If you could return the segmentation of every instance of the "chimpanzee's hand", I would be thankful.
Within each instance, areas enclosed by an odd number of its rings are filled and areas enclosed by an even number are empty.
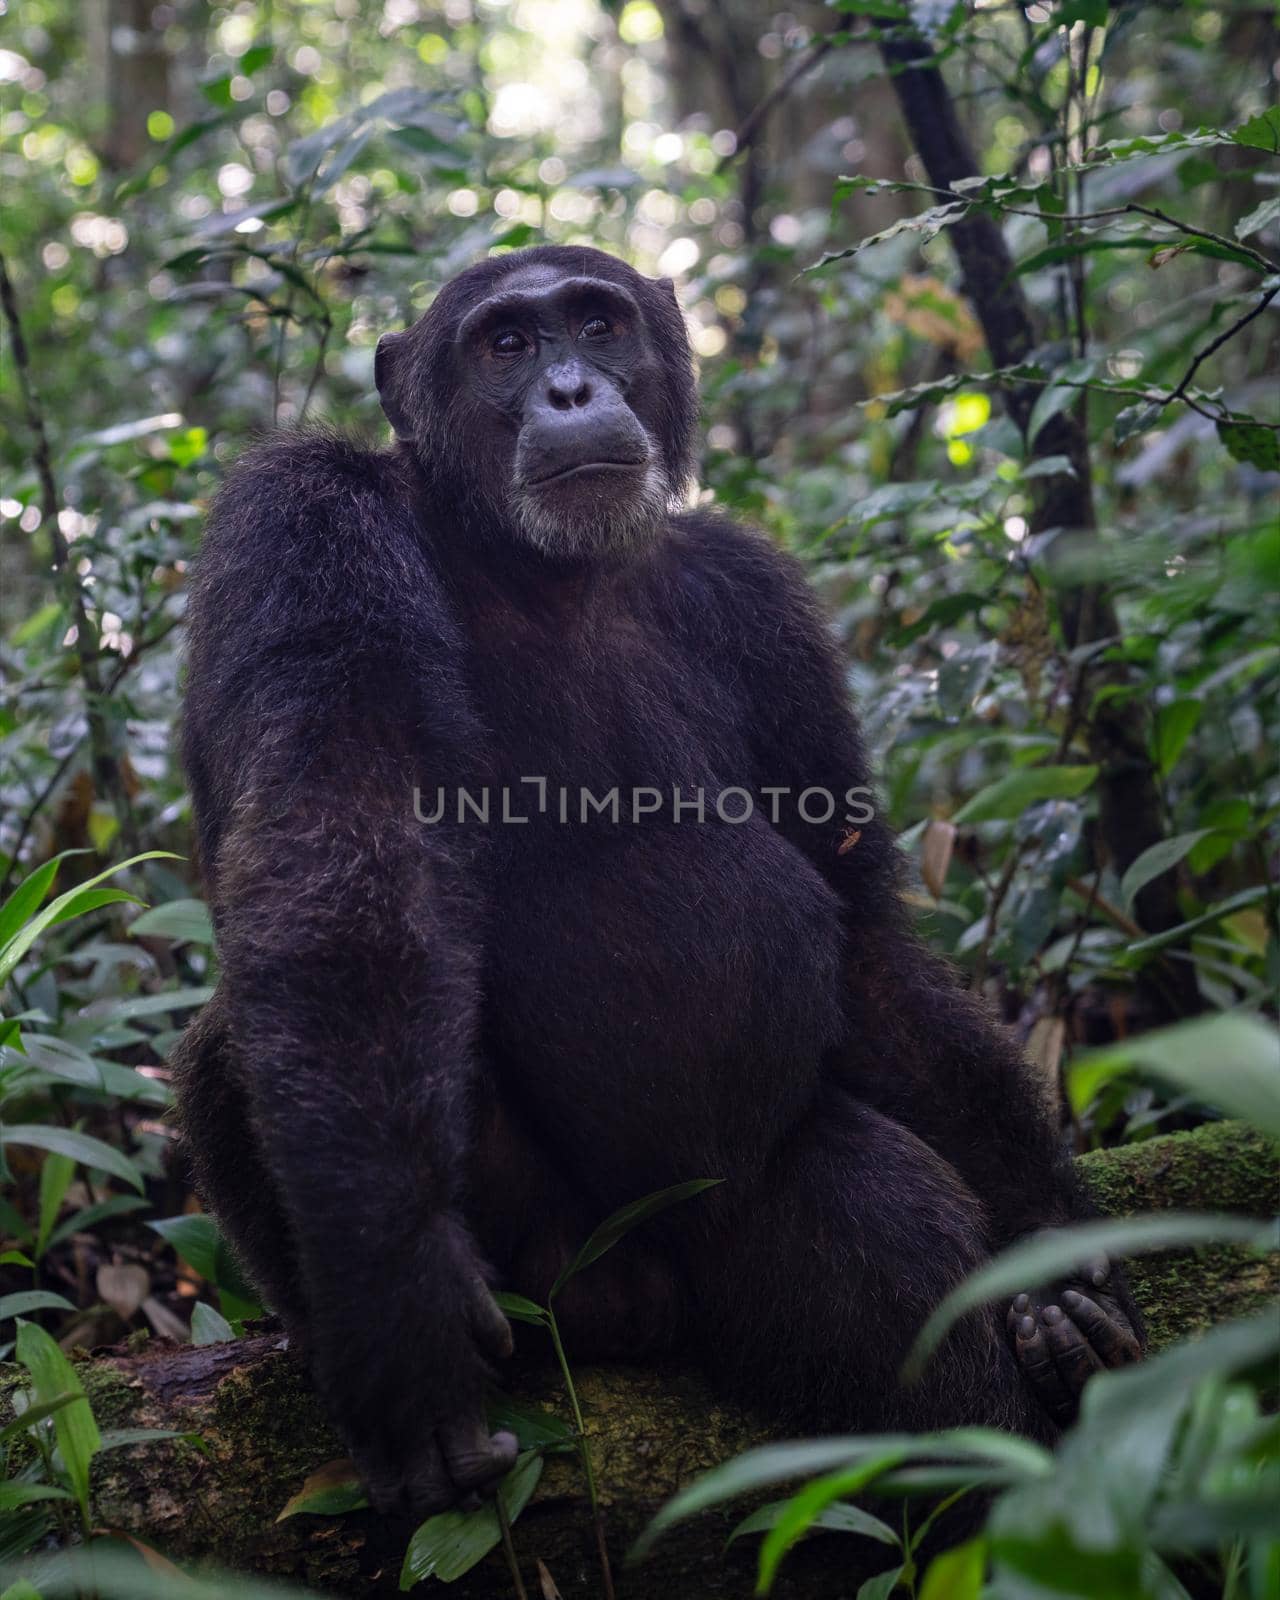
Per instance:
[[[1106,1258],[1099,1258],[1077,1278],[1064,1281],[1053,1290],[1019,1294],[1012,1302],[1005,1322],[1022,1372],[1046,1411],[1062,1426],[1074,1421],[1084,1384],[1095,1372],[1135,1362],[1142,1356],[1140,1333],[1123,1287]]]
[[[516,1461],[517,1441],[509,1432],[487,1432],[478,1382],[464,1381],[460,1389],[471,1397],[461,1402],[456,1412],[433,1425],[424,1419],[407,1388],[388,1413],[354,1421],[346,1429],[353,1459],[374,1509],[385,1516],[420,1519],[456,1506],[471,1506],[492,1489]],[[475,1276],[461,1311],[475,1346],[477,1374],[513,1352],[511,1328],[480,1276]]]

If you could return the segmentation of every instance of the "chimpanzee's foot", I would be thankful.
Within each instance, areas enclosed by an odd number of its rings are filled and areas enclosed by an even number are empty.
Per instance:
[[[1014,1298],[1005,1321],[1020,1367],[1039,1401],[1058,1424],[1067,1425],[1075,1418],[1084,1384],[1095,1372],[1140,1360],[1141,1346],[1138,1335],[1115,1294],[1110,1264],[1103,1258],[1089,1266],[1079,1278],[1065,1281],[1053,1290],[1021,1294]]]

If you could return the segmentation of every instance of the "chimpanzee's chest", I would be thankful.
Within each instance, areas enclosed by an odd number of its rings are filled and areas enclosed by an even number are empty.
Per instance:
[[[480,713],[492,732],[497,781],[490,811],[485,1021],[488,1046],[510,1074],[533,1076],[540,1106],[575,1121],[589,1104],[598,1123],[615,1113],[628,1126],[648,1112],[662,1120],[674,1102],[715,1123],[758,1061],[777,1071],[778,1110],[792,1093],[803,1094],[840,1025],[838,970],[842,935],[835,897],[806,859],[772,826],[755,790],[770,779],[753,767],[746,714],[733,681],[665,641],[653,642],[623,629],[579,652],[512,647],[492,650],[476,686]],[[584,1085],[603,1078],[616,1085],[616,1098],[582,1095]],[[583,1132],[608,1144],[611,1129],[597,1125]]]

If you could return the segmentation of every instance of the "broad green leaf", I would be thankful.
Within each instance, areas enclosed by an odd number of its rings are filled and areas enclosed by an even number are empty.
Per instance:
[[[298,1492],[290,1498],[275,1520],[279,1523],[295,1515],[339,1516],[368,1506],[367,1496],[353,1462],[346,1458],[339,1458],[326,1463],[310,1474]]]
[[[1011,819],[1020,815],[1029,805],[1050,799],[1075,798],[1091,787],[1099,770],[1096,765],[1061,766],[1049,765],[1012,772],[983,789],[958,810],[951,819],[955,824],[968,824],[986,821]]]
[[[208,946],[213,944],[213,928],[206,903],[197,899],[180,899],[155,906],[144,912],[132,922],[128,930],[130,937],[145,935],[168,938],[176,943],[190,942]]]
[[[856,1600],[886,1600],[897,1589],[905,1571],[905,1566],[899,1566],[876,1575],[864,1582],[858,1590]]]
[[[868,1537],[894,1547],[901,1548],[901,1539],[898,1533],[882,1520],[854,1505],[832,1504],[820,1510],[813,1518],[812,1526],[823,1531],[841,1532]],[[758,1509],[740,1522],[727,1537],[726,1546],[743,1536],[766,1532],[774,1527],[790,1501],[775,1501]]]
[[[42,1165],[39,1186],[39,1218],[36,1245],[37,1258],[43,1255],[75,1172],[76,1160],[65,1154],[49,1153]]]
[[[1275,1226],[1226,1214],[1166,1212],[1151,1216],[1090,1221],[1040,1233],[999,1254],[948,1294],[929,1318],[910,1351],[903,1370],[904,1381],[913,1383],[948,1331],[962,1316],[984,1305],[1077,1273],[1098,1256],[1120,1257],[1209,1244],[1232,1244],[1260,1250],[1274,1248]]]
[[[1191,734],[1199,723],[1204,709],[1203,702],[1196,699],[1180,699],[1157,709],[1153,736],[1154,752],[1161,775],[1167,775],[1176,764]]]
[[[494,1291],[493,1300],[509,1319],[541,1326],[547,1323],[549,1315],[548,1311],[534,1302],[520,1295],[504,1291]]]
[[[192,1345],[201,1346],[233,1341],[236,1335],[230,1324],[222,1314],[206,1302],[198,1302],[193,1309],[191,1321]]]
[[[937,1555],[930,1564],[919,1592],[920,1600],[980,1600],[987,1559],[986,1540],[979,1535]]]
[[[1247,463],[1264,472],[1280,472],[1280,433],[1264,424],[1234,419],[1217,423],[1218,436],[1232,458]]]
[[[576,1432],[568,1422],[541,1407],[527,1404],[495,1391],[486,1400],[486,1421],[490,1432],[508,1431],[514,1434],[521,1450],[536,1449],[562,1450],[575,1447]]]
[[[636,1227],[673,1205],[693,1197],[721,1183],[722,1179],[699,1179],[685,1182],[648,1195],[618,1210],[597,1227],[569,1265],[558,1276],[549,1293],[549,1298],[554,1296],[569,1280],[598,1259]]]
[[[52,1291],[38,1290],[26,1290],[0,1297],[0,1321],[25,1316],[34,1311],[45,1309],[67,1311],[75,1311],[75,1306],[63,1296]]]
[[[1262,230],[1280,218],[1280,197],[1271,197],[1262,201],[1251,211],[1237,221],[1233,231],[1237,239],[1244,239]]]
[[[145,1197],[117,1195],[86,1207],[66,1219],[53,1231],[48,1242],[48,1248],[52,1249],[77,1232],[87,1232],[101,1222],[146,1208],[150,1203]]]
[[[630,1557],[643,1558],[667,1529],[713,1506],[789,1480],[852,1468],[885,1454],[900,1452],[902,1459],[934,1460],[938,1458],[1004,1465],[1030,1479],[1051,1472],[1052,1458],[1048,1451],[1030,1441],[993,1429],[974,1427],[922,1434],[849,1435],[768,1445],[753,1449],[703,1475],[663,1506],[637,1540]]]
[[[141,1193],[144,1186],[142,1176],[135,1164],[113,1147],[94,1137],[75,1130],[40,1124],[16,1124],[0,1127],[0,1143],[36,1147],[67,1157],[92,1169],[103,1171],[127,1183]]]
[[[73,1393],[61,1393],[51,1400],[30,1405],[0,1430],[0,1445],[5,1445],[62,1408],[78,1401],[80,1396]]]
[[[1156,1077],[1178,1090],[1231,1116],[1242,1118],[1272,1137],[1280,1138],[1280,1036],[1268,1022],[1241,1011],[1194,1019],[1082,1055],[1068,1070],[1068,1094],[1077,1115],[1090,1104],[1104,1085],[1123,1073],[1136,1070]]]
[[[33,1502],[55,1500],[71,1500],[72,1496],[66,1490],[46,1484],[7,1481],[0,1484],[0,1512],[10,1512]]]
[[[182,1258],[202,1277],[219,1289],[250,1305],[257,1305],[257,1292],[246,1278],[213,1217],[206,1213],[193,1213],[150,1223],[150,1227],[168,1241]]]
[[[30,1374],[36,1401],[45,1403],[60,1399],[69,1392],[77,1396],[75,1403],[62,1405],[53,1415],[55,1434],[70,1486],[87,1525],[89,1514],[89,1476],[91,1461],[101,1445],[101,1436],[78,1375],[70,1362],[49,1334],[34,1324],[19,1322],[15,1356]]]
[[[41,865],[19,884],[0,907],[0,952],[35,912],[43,901],[57,874],[61,862],[70,852],[64,852]]]
[[[770,1593],[782,1561],[790,1549],[814,1526],[816,1517],[834,1503],[855,1495],[870,1485],[874,1480],[903,1459],[903,1451],[889,1449],[852,1468],[839,1471],[814,1479],[786,1501],[779,1516],[763,1541],[759,1552],[756,1594],[763,1595]]]
[[[1239,911],[1268,899],[1273,892],[1269,884],[1260,884],[1229,897],[1184,923],[1172,928],[1131,943],[1124,949],[1126,958],[1147,957],[1173,944],[1184,943],[1188,935],[1221,921]]]
[[[1148,884],[1183,860],[1212,830],[1202,829],[1194,832],[1177,835],[1158,842],[1141,853],[1125,872],[1121,882],[1121,893],[1125,909],[1131,912],[1137,895]]]
[[[400,1581],[402,1593],[430,1576],[449,1583],[464,1575],[501,1541],[501,1526],[493,1504],[485,1504],[473,1512],[451,1511],[428,1519],[415,1531],[405,1556]],[[521,1456],[502,1482],[498,1491],[509,1523],[514,1523],[530,1499],[543,1470],[543,1459],[534,1451]]]
[[[1231,140],[1240,145],[1265,151],[1272,154],[1280,153],[1280,106],[1273,105],[1265,112],[1248,120],[1233,131]]]
[[[111,867],[60,895],[32,917],[9,940],[0,951],[0,986],[4,983],[18,963],[35,942],[49,927],[78,913],[77,909],[96,886],[115,874],[148,860],[163,859],[182,859],[172,852],[152,851],[138,855]]]
[[[15,1265],[33,1269],[36,1263],[27,1255],[20,1250],[13,1249],[0,1252],[0,1266]]]

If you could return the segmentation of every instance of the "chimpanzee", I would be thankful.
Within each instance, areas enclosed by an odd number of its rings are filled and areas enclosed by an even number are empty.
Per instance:
[[[378,344],[376,384],[397,441],[387,450],[316,432],[284,436],[246,453],[216,500],[194,582],[184,746],[221,963],[220,985],[179,1052],[181,1097],[202,1193],[301,1350],[380,1510],[422,1514],[489,1484],[512,1463],[514,1439],[485,1429],[481,1393],[512,1339],[490,1285],[541,1298],[571,1252],[612,1208],[688,1178],[724,1181],[645,1226],[572,1284],[558,1304],[572,1354],[645,1357],[692,1347],[730,1390],[794,1425],[833,1430],[985,1423],[1052,1440],[1091,1371],[1137,1357],[1141,1325],[1116,1269],[962,1322],[915,1388],[902,1388],[898,1366],[928,1311],[993,1248],[1084,1212],[1054,1122],[1011,1041],[911,932],[891,833],[866,802],[870,775],[834,645],[798,567],[762,536],[687,502],[698,412],[690,349],[673,289],[594,249],[546,246],[486,259],[447,284],[418,323]]]

